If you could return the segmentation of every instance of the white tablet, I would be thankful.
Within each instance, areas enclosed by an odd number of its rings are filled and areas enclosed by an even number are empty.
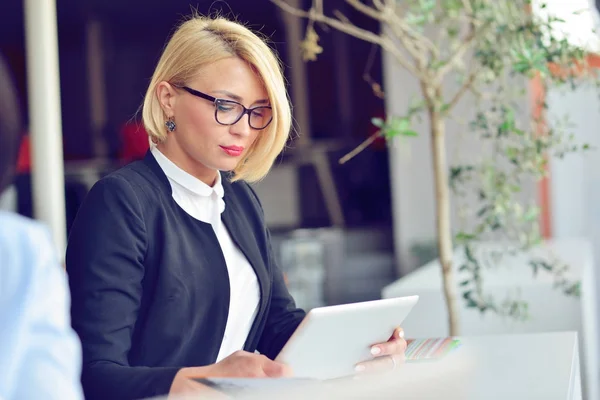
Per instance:
[[[288,364],[294,372],[296,378],[333,379],[353,374],[355,365],[371,358],[370,349],[373,344],[385,342],[389,339],[395,328],[400,326],[418,300],[418,295],[388,299],[318,308],[310,310],[275,360]]]

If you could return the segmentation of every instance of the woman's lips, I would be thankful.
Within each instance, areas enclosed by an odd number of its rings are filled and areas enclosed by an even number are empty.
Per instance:
[[[221,149],[227,154],[234,157],[237,157],[241,155],[244,149],[244,147],[236,146],[220,146]]]

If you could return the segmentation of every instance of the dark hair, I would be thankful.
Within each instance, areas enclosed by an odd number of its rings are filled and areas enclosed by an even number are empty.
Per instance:
[[[19,109],[15,87],[7,65],[0,54],[0,192],[1,194],[12,181],[20,142],[21,130],[21,117]]]

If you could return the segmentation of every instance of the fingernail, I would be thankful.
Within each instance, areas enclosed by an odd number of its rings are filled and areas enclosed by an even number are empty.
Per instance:
[[[399,338],[403,339],[405,335],[403,330],[400,330],[398,334]]]
[[[365,370],[365,366],[363,365],[356,365],[355,367],[355,371],[357,372],[361,372]]]
[[[371,348],[371,354],[374,356],[379,355],[381,352],[381,348],[375,346]]]

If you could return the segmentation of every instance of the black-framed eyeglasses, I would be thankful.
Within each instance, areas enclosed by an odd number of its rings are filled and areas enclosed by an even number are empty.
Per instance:
[[[272,120],[272,108],[269,106],[259,106],[251,108],[247,108],[238,102],[231,100],[217,98],[185,86],[175,86],[184,90],[193,95],[213,102],[215,106],[215,118],[216,122],[222,125],[235,125],[244,115],[248,114],[249,118],[249,126],[256,130],[261,130],[266,128]]]

